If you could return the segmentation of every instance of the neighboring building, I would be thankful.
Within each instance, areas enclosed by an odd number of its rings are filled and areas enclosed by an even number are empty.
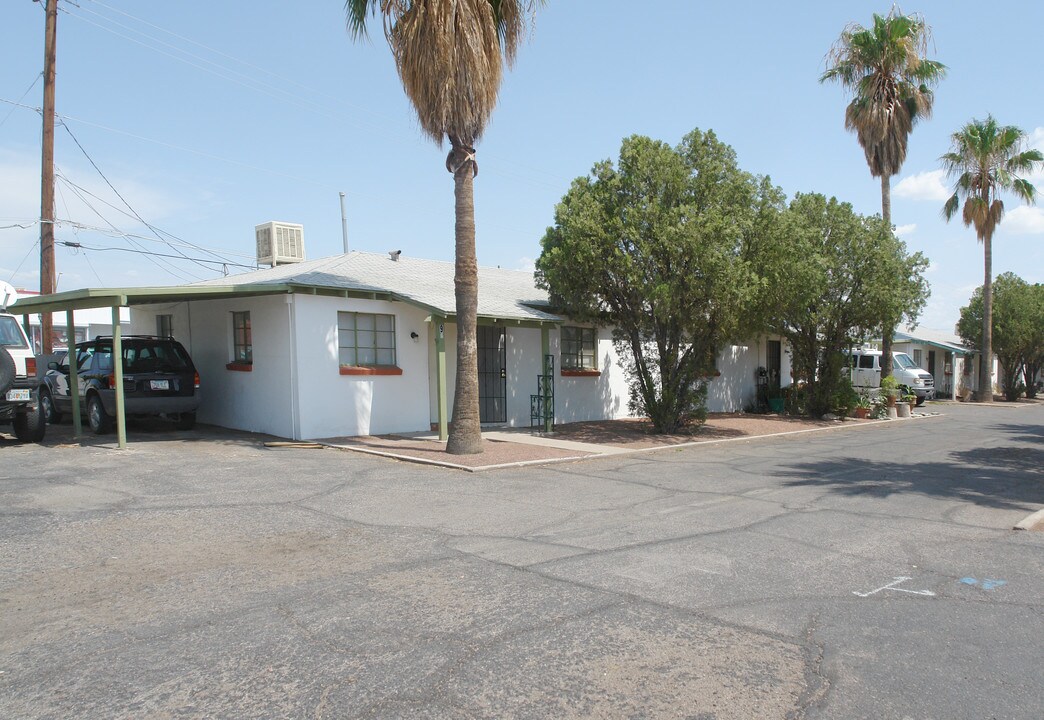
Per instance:
[[[978,389],[978,371],[981,355],[963,344],[958,336],[942,331],[919,328],[912,330],[901,328],[894,334],[893,351],[908,353],[917,365],[934,375],[937,397],[953,397],[955,387],[957,397],[966,399]],[[998,366],[994,357],[992,373],[994,392],[997,392]]]
[[[300,439],[418,431],[436,428],[440,418],[440,385],[444,390],[445,408],[452,408],[456,334],[453,263],[418,259],[394,254],[355,253],[294,263],[177,288],[184,299],[172,296],[159,303],[131,307],[131,332],[152,333],[161,321],[188,348],[201,374],[204,402],[198,412],[200,422]],[[545,292],[536,287],[532,272],[479,268],[478,347],[480,410],[482,423],[517,427],[534,425],[531,401],[536,394],[546,352],[554,358],[554,418],[557,423],[627,417],[628,384],[614,349],[610,329],[574,322],[552,312]],[[712,411],[740,411],[754,402],[759,365],[766,367],[776,384],[789,385],[790,358],[779,340],[765,339],[728,348],[719,358],[719,375],[709,381],[708,408]],[[225,293],[218,299],[194,299],[209,289]]]

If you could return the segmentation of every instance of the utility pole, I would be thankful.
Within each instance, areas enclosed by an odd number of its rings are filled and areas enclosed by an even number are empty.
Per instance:
[[[56,53],[57,0],[42,0],[45,4],[46,19],[45,28],[44,86],[40,232],[41,257],[40,270],[40,295],[54,294],[55,288],[54,229],[54,156]],[[44,312],[41,316],[42,353],[46,355],[52,354],[52,313]]]

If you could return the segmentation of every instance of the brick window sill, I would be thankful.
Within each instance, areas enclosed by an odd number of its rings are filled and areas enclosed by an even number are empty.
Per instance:
[[[599,377],[602,373],[597,370],[584,370],[562,369],[559,374],[563,377]]]
[[[226,369],[230,371],[245,372],[252,372],[252,364],[235,362],[226,364]]]
[[[339,375],[356,376],[398,376],[403,374],[402,368],[395,366],[370,366],[366,367],[358,366],[340,366],[339,371]]]

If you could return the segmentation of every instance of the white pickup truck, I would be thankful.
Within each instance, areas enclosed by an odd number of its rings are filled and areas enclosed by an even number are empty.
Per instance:
[[[916,404],[921,405],[927,400],[935,399],[934,379],[932,375],[918,366],[908,354],[900,352],[893,352],[893,375],[901,387],[905,387],[917,397]],[[879,388],[881,379],[881,362],[882,351],[873,349],[856,349],[851,354],[851,362],[852,384],[857,390]]]
[[[36,358],[22,327],[15,316],[0,311],[0,424],[11,423],[16,437],[20,442],[40,442],[45,437],[46,421],[41,408],[38,389],[40,382],[37,376]]]

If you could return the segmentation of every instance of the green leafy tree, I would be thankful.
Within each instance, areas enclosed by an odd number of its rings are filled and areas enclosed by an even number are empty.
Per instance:
[[[827,67],[819,82],[836,81],[849,91],[853,97],[845,112],[845,128],[855,133],[873,177],[879,177],[881,182],[882,216],[886,224],[891,228],[890,178],[899,172],[907,154],[908,139],[916,123],[931,116],[934,98],[933,88],[944,78],[946,70],[944,65],[925,56],[931,43],[931,29],[920,14],[905,15],[895,6],[886,17],[874,13],[872,25],[867,28],[854,22],[845,28],[827,56]],[[892,372],[891,344],[894,331],[901,318],[893,315],[885,324],[883,335],[882,377]]]
[[[475,237],[473,179],[479,172],[474,150],[497,103],[504,63],[511,65],[526,34],[532,13],[543,0],[346,0],[345,8],[348,30],[356,40],[365,36],[367,19],[379,16],[406,94],[413,105],[424,133],[441,146],[445,139],[451,144],[445,165],[454,178],[455,216],[455,273],[457,352],[454,404],[447,451],[456,455],[482,452],[478,397],[477,348],[477,311],[478,289]]]
[[[1030,329],[1027,346],[1024,358],[1024,373],[1027,398],[1033,398],[1037,396],[1037,381],[1044,373],[1044,284],[1038,283],[1028,287],[1030,310]]]
[[[815,417],[835,410],[838,397],[845,394],[845,352],[849,347],[879,333],[885,321],[893,317],[905,317],[913,324],[928,298],[928,286],[923,276],[928,264],[922,253],[910,254],[879,217],[865,217],[854,212],[850,204],[818,194],[798,194],[779,218],[773,231],[759,239],[759,244],[751,247],[749,257],[763,281],[758,316],[763,318],[767,329],[786,338],[791,348],[794,377],[802,389],[804,409]]]
[[[705,418],[705,379],[714,374],[716,358],[725,345],[740,338],[749,328],[748,310],[759,281],[742,257],[743,248],[764,223],[763,216],[778,212],[782,197],[770,184],[738,169],[733,148],[719,141],[713,132],[692,131],[676,148],[643,136],[624,139],[616,166],[609,160],[595,164],[589,176],[577,178],[556,208],[554,226],[547,230],[537,264],[538,282],[550,291],[552,302],[569,316],[614,326],[614,339],[631,381],[631,411],[648,416],[658,432],[669,433]]]
[[[949,176],[955,178],[954,193],[943,206],[943,214],[947,221],[951,220],[963,206],[962,217],[965,226],[973,227],[984,249],[984,283],[982,290],[981,340],[977,344],[984,360],[980,365],[977,401],[992,401],[991,360],[993,352],[992,331],[993,294],[992,289],[992,238],[1004,215],[1004,202],[999,198],[1002,191],[1011,192],[1027,203],[1035,202],[1035,189],[1031,182],[1019,176],[1032,172],[1044,162],[1044,154],[1035,149],[1025,150],[1026,136],[1018,127],[999,125],[991,115],[985,121],[973,120],[951,136],[952,150],[940,158]]]
[[[1007,272],[998,276],[993,284],[992,345],[993,353],[997,356],[1002,375],[1002,391],[1007,400],[1015,400],[1031,385],[1040,365],[1042,326],[1044,322],[1041,313],[1039,286],[1031,286],[1013,273]],[[981,351],[982,325],[985,304],[983,286],[974,291],[968,306],[962,308],[957,327],[958,333],[966,345]]]

